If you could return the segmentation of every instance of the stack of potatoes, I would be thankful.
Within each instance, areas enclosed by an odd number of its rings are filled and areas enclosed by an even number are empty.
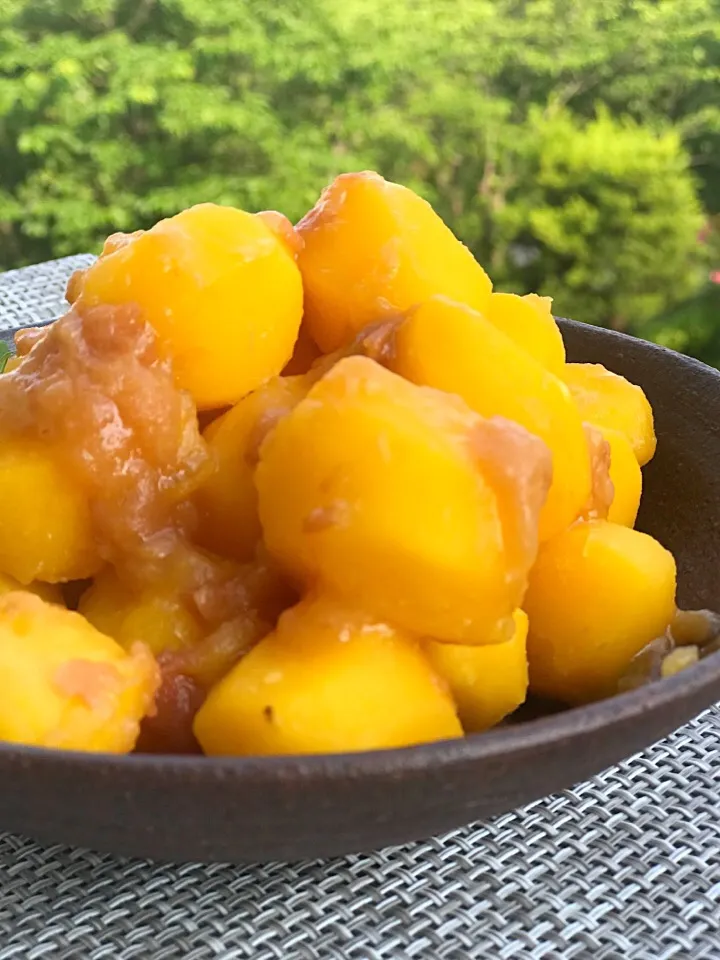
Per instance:
[[[143,233],[111,237],[97,262],[72,279],[67,295],[77,308],[130,303],[139,305],[172,363],[177,385],[193,397],[216,468],[191,495],[197,513],[196,544],[211,555],[246,564],[268,555],[301,599],[208,692],[194,719],[194,734],[207,754],[265,754],[349,751],[403,746],[486,730],[514,711],[529,692],[572,705],[611,695],[636,653],[667,629],[675,613],[675,563],[655,540],[633,529],[642,490],[641,468],[655,452],[652,410],[640,388],[597,365],[567,363],[549,298],[496,293],[482,268],[421,197],[370,172],[339,176],[294,229],[279,213],[250,214],[209,204],[193,207]],[[12,446],[0,453],[1,501],[51,503],[47,510],[6,512],[0,520],[0,584],[0,738],[38,745],[131,751],[161,680],[155,657],[174,644],[200,642],[196,624],[150,585],[142,598],[124,595],[92,550],[92,509],[72,496],[48,449]],[[76,613],[14,586],[63,582],[95,576]],[[88,671],[94,671],[93,697],[83,690]]]

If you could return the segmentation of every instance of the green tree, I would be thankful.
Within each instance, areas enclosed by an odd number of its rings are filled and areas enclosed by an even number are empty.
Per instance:
[[[145,0],[4,0],[0,5],[0,268],[95,247],[108,231],[145,226],[192,203],[207,199],[255,209],[275,207],[296,218],[310,206],[326,181],[343,170],[371,167],[424,193],[505,288],[550,290],[563,314],[640,328],[651,313],[681,299],[697,280],[698,183],[709,211],[718,210],[720,0],[395,0]]]
[[[508,185],[500,202],[493,195],[493,181],[489,183],[484,213],[491,223],[492,249],[478,250],[480,259],[492,260],[497,284],[554,295],[556,313],[643,333],[645,323],[672,302],[689,295],[702,281],[697,236],[703,221],[687,159],[674,132],[655,132],[630,120],[613,120],[604,109],[590,122],[579,124],[566,109],[551,113],[532,108],[523,136],[507,144],[493,178]]]

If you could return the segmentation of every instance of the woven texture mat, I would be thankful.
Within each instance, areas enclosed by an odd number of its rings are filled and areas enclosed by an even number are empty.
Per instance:
[[[161,866],[57,847],[43,848],[27,839],[0,833],[0,960],[340,960],[542,960],[669,960],[673,958],[720,960],[720,707],[715,707],[653,748],[585,784],[485,824],[469,826],[440,838],[374,854],[288,866]],[[89,260],[78,257],[0,275],[0,330],[50,318],[62,311],[64,284],[71,271]]]

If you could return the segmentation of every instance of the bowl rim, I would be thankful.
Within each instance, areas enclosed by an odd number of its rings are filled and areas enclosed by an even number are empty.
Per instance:
[[[90,771],[96,767],[110,768],[126,775],[136,773],[142,776],[150,772],[183,777],[190,773],[211,778],[253,779],[274,782],[289,780],[345,780],[349,777],[382,778],[397,772],[440,772],[459,765],[489,760],[550,746],[607,728],[622,725],[647,713],[653,713],[686,698],[703,703],[698,715],[720,697],[720,654],[720,650],[673,676],[656,680],[638,688],[593,703],[569,708],[554,714],[474,734],[402,747],[341,753],[220,756],[157,754],[119,754],[52,749],[0,740],[0,763],[58,765]],[[561,326],[661,355],[714,380],[720,389],[720,371],[702,362],[659,345],[616,331],[558,317]],[[716,697],[708,696],[713,689]]]

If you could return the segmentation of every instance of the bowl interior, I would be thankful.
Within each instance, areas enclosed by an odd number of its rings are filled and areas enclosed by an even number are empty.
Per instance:
[[[602,702],[519,723],[481,735],[405,749],[323,757],[222,758],[82,755],[0,744],[0,827],[42,839],[155,859],[247,862],[296,859],[368,850],[423,837],[510,810],[593,775],[664,736],[720,697],[720,653],[675,676]],[[644,472],[645,487],[639,525],[675,553],[679,571],[679,601],[684,606],[720,609],[720,374],[706,366],[657,347],[604,330],[561,321],[570,360],[601,363],[644,387],[655,410],[659,452]]]

